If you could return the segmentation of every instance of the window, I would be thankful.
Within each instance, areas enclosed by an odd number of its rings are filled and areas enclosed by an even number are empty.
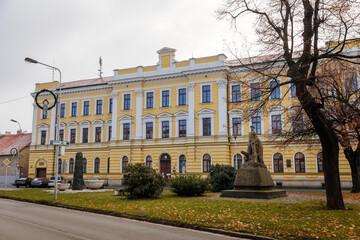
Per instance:
[[[124,97],[124,110],[130,110],[131,102],[131,95],[129,94],[125,94]]]
[[[250,86],[250,100],[253,101],[259,101],[261,100],[260,83],[251,83]]]
[[[129,161],[127,156],[124,156],[122,159],[122,173],[126,173],[126,168],[128,165]]]
[[[305,125],[304,120],[302,115],[298,114],[292,117],[292,129],[293,133],[299,133],[304,130]]]
[[[210,103],[211,101],[210,85],[204,85],[206,86],[202,86],[202,103]]]
[[[279,87],[277,82],[276,81],[272,81],[270,84],[271,98],[271,99],[276,100],[280,99],[280,87]]]
[[[252,126],[254,127],[254,131],[259,135],[261,134],[261,117],[259,116],[255,116],[253,117],[252,118]]]
[[[146,108],[153,108],[154,106],[154,93],[152,92],[148,92],[146,95]]]
[[[74,159],[72,158],[70,158],[69,163],[69,173],[74,173]]]
[[[123,126],[123,140],[129,140],[130,138],[130,123],[124,123]]]
[[[85,158],[82,159],[83,163],[83,173],[87,173],[87,159]]]
[[[64,141],[64,129],[60,129],[59,133],[59,137],[60,141]]]
[[[232,118],[233,128],[233,136],[237,136],[241,135],[241,118]]]
[[[108,126],[108,141],[110,141],[112,136],[112,126]]]
[[[65,103],[61,103],[60,110],[60,117],[63,118],[65,117],[65,105],[66,107]]]
[[[109,108],[108,112],[111,113],[112,113],[113,105],[113,99],[111,98],[109,98]]]
[[[152,139],[153,137],[153,122],[146,122],[146,139]]]
[[[162,107],[169,107],[170,102],[169,99],[169,90],[165,90],[163,91],[162,92]]]
[[[279,134],[283,131],[282,130],[281,115],[273,115],[271,116],[272,126],[272,134]]]
[[[45,130],[41,130],[41,143],[39,144],[44,145],[46,144],[46,137],[47,131]]]
[[[102,99],[98,99],[97,101],[96,99],[96,114],[102,114],[103,110],[103,101]]]
[[[162,124],[162,138],[169,138],[169,121],[163,121]]]
[[[318,173],[322,173],[324,172],[323,165],[323,153],[321,152],[320,151],[317,155],[317,165]]]
[[[106,172],[109,173],[110,173],[110,156],[107,160],[107,167]]]
[[[234,155],[234,168],[236,169],[240,169],[242,165],[242,158],[241,154],[238,153]]]
[[[298,173],[305,173],[305,157],[303,153],[299,152],[295,154],[295,172]]]
[[[203,118],[203,136],[211,136],[211,118]]]
[[[152,168],[152,157],[151,156],[147,156],[146,158],[146,162],[145,165],[150,168]]]
[[[179,173],[181,173],[185,174],[186,172],[186,159],[185,155],[180,155],[179,160]]]
[[[344,78],[345,78],[344,80],[347,92],[352,93],[358,90],[358,84],[357,73],[355,72],[346,72]]]
[[[89,142],[88,139],[89,132],[89,128],[83,128],[82,131],[82,143],[88,143]]]
[[[73,102],[71,105],[71,117],[76,117],[77,115],[77,102]]]
[[[283,161],[283,155],[280,153],[275,153],[273,157],[273,163],[274,173],[282,173],[284,172]]]
[[[179,105],[182,106],[180,105],[185,105],[187,104],[186,99],[186,88],[183,88],[178,90],[179,94],[178,96],[179,98]]]
[[[58,161],[58,173],[62,173],[62,159],[59,158]]]
[[[241,94],[240,85],[233,85],[232,88],[232,102],[236,103],[241,102]]]
[[[187,129],[186,124],[186,120],[179,120],[179,137],[186,137],[186,127]]]
[[[42,119],[48,119],[48,109],[42,109]]]
[[[70,129],[70,143],[75,143],[76,141],[76,129]]]
[[[211,163],[211,158],[209,154],[205,154],[203,157],[203,173],[208,173],[210,171]]]
[[[290,98],[295,98],[296,96],[296,87],[294,83],[291,83],[290,88]]]
[[[94,161],[94,173],[100,173],[100,160],[97,156]]]
[[[95,127],[95,142],[101,142],[101,136],[102,128],[100,127]]]
[[[91,115],[90,114],[90,101],[84,101],[83,114],[85,116]]]

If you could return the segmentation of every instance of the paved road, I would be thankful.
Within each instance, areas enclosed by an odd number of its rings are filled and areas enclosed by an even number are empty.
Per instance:
[[[0,199],[0,240],[17,240],[21,239],[32,240],[48,240],[50,239],[55,240],[59,239],[63,240],[77,240],[92,239],[97,240],[116,239],[129,239],[164,240],[169,239],[173,240],[184,239],[204,239],[208,240],[225,239],[239,239],[220,235],[198,231],[155,224],[121,218],[90,213],[46,206],[16,201],[4,199]]]

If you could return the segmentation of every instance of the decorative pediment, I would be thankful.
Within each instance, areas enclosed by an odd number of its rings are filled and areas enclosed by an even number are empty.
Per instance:
[[[176,50],[176,49],[165,47],[157,51],[158,54],[171,52],[175,52]]]
[[[127,115],[124,115],[120,117],[119,116],[119,120],[131,120],[133,117],[129,115],[125,114]]]
[[[107,125],[111,125],[112,123],[112,119],[108,119],[105,121]]]
[[[47,124],[43,123],[37,126],[39,128],[47,128],[50,126]]]
[[[279,111],[283,111],[284,109],[284,107],[283,106],[275,105],[276,106],[272,106],[267,109],[269,113],[270,112]]]
[[[241,109],[239,109],[235,108],[237,109],[233,109],[229,111],[228,110],[229,115],[243,115],[244,111]]]
[[[66,124],[67,123],[61,122],[60,124],[60,128],[65,128]]]
[[[146,114],[142,116],[142,119],[155,119],[156,117],[156,115],[150,114]]]
[[[211,109],[206,108],[204,109],[203,109],[197,112],[198,115],[209,114],[214,114],[215,112],[215,110],[211,110]]]
[[[91,123],[91,122],[87,120],[84,120],[79,123],[79,124],[83,126],[90,125]]]
[[[104,123],[104,121],[100,119],[97,119],[93,121],[92,124],[95,125],[100,125]]]
[[[156,117],[161,118],[168,118],[174,116],[172,114],[165,112],[160,114]]]
[[[77,126],[78,124],[78,122],[74,121],[70,122],[68,124],[69,127]]]
[[[188,116],[188,112],[184,111],[182,111],[182,110],[174,114],[175,117],[183,117],[183,116],[187,117]]]

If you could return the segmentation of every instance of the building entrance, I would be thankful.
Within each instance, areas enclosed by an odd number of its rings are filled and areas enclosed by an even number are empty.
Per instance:
[[[170,155],[165,153],[166,154],[162,154],[160,158],[160,172],[162,176],[166,178],[170,178],[171,174],[171,159]]]
[[[36,171],[36,177],[42,177],[46,178],[46,168],[37,168]]]

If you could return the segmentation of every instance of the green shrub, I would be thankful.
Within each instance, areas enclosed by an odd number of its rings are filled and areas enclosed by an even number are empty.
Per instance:
[[[156,171],[145,166],[142,164],[138,163],[133,165],[130,164],[126,169],[127,174],[124,175],[123,181],[123,185],[125,188],[124,193],[130,193],[126,196],[129,198],[148,198],[155,197],[159,196],[162,192],[165,185],[165,181],[161,175],[156,173]]]
[[[233,189],[233,184],[235,179],[236,173],[236,171],[234,167],[227,165],[223,165],[215,164],[217,165],[212,165],[210,169],[210,180],[212,188],[212,191],[217,192],[219,192],[223,190]]]
[[[175,193],[180,196],[197,196],[202,195],[205,191],[209,189],[209,183],[208,178],[204,179],[199,176],[193,175],[178,175],[173,178],[170,179],[170,183],[171,191]]]

